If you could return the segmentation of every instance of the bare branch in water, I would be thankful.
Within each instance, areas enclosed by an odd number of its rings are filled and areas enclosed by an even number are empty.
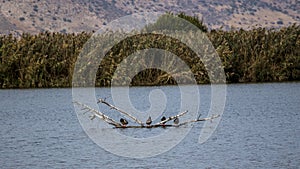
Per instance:
[[[110,124],[116,127],[122,126],[121,124],[109,117],[101,112],[94,109],[85,104],[75,101],[73,102],[79,106],[81,106],[84,110],[88,110],[83,113],[86,113],[88,111],[92,113],[93,113],[93,115],[98,117],[103,120],[109,124]],[[91,120],[92,120],[96,117],[94,117],[92,115]]]
[[[109,124],[114,126],[116,128],[149,128],[168,127],[177,127],[191,123],[195,123],[196,122],[212,120],[216,118],[220,117],[220,115],[214,115],[210,117],[204,118],[200,118],[200,114],[197,119],[192,120],[184,122],[177,124],[164,124],[167,122],[177,118],[184,115],[189,111],[187,110],[178,114],[174,116],[172,116],[164,120],[152,125],[145,125],[139,120],[135,117],[128,113],[123,111],[120,109],[112,105],[105,101],[105,99],[99,99],[98,102],[102,103],[108,106],[112,109],[119,111],[120,113],[125,115],[129,117],[135,121],[136,123],[140,124],[140,126],[136,126],[130,125],[132,126],[123,125],[120,123],[109,117],[103,113],[92,108],[85,104],[75,101],[73,102],[82,108],[80,109],[84,110],[84,113],[89,112],[93,113],[90,117],[91,121],[92,120],[97,117],[103,120]]]
[[[143,122],[132,115],[118,108],[113,105],[112,105],[105,101],[105,99],[98,99],[98,103],[102,103],[108,106],[112,109],[116,110],[132,119],[136,122],[142,126],[144,126]]]

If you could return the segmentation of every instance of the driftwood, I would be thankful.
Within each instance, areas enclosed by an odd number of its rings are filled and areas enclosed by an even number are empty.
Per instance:
[[[112,109],[116,110],[125,115],[129,117],[142,126],[144,126],[143,122],[138,119],[137,118],[133,116],[128,113],[127,113],[124,111],[110,104],[103,99],[98,99],[98,104],[99,102],[104,104],[108,106]]]
[[[214,119],[220,117],[220,115],[213,115],[210,117],[205,118],[201,118],[197,117],[199,118],[194,120],[184,122],[177,125],[180,126],[185,125],[191,123],[202,121],[206,121]]]
[[[92,113],[91,120],[92,120],[96,117],[97,117],[103,120],[109,124],[114,126],[116,128],[153,128],[164,127],[162,128],[169,127],[177,127],[189,124],[189,123],[193,123],[202,121],[206,121],[214,119],[220,117],[220,115],[214,115],[210,117],[204,118],[200,118],[200,114],[197,119],[192,120],[183,122],[178,124],[164,124],[167,123],[167,122],[180,117],[181,116],[185,115],[188,111],[187,110],[178,114],[174,116],[169,117],[164,120],[152,125],[144,125],[144,123],[140,120],[128,113],[110,104],[103,99],[99,99],[97,103],[102,103],[115,110],[121,112],[119,113],[123,114],[132,119],[137,123],[141,125],[135,126],[137,125],[123,125],[120,123],[109,117],[103,113],[92,108],[85,104],[75,101],[74,102],[74,103],[82,108],[82,110],[86,110],[87,111],[83,113],[90,112]]]
[[[158,123],[153,125],[143,126],[118,126],[118,127],[116,126],[115,128],[152,128],[163,127],[161,128],[168,127],[177,127],[189,124],[190,123],[192,123],[202,121],[206,121],[214,119],[220,117],[220,115],[213,115],[213,116],[205,118],[201,118],[189,121],[183,122],[184,123],[174,124],[160,124]],[[173,117],[175,117],[174,115]]]
[[[85,104],[75,101],[74,102],[74,103],[80,106],[81,108],[82,106],[82,110],[88,110],[84,113],[88,112],[92,112],[94,114],[91,116],[91,120],[92,120],[96,117],[97,117],[103,120],[109,124],[115,126],[115,127],[119,127],[123,125],[119,123],[106,115],[101,112],[94,109]]]

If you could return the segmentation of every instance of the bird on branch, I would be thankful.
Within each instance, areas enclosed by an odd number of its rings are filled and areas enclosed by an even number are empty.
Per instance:
[[[161,121],[167,120],[166,119],[166,117],[164,115],[161,119]],[[162,123],[165,124],[167,122]]]
[[[177,116],[174,120],[174,124],[179,124],[179,118]]]
[[[152,122],[152,120],[150,116],[149,117],[146,122],[147,125],[150,125]]]
[[[129,122],[125,119],[121,118],[120,121],[123,126],[126,126],[128,123]]]

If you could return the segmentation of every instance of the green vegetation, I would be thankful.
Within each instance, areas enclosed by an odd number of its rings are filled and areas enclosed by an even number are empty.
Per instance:
[[[205,25],[195,17],[190,17],[181,13],[179,17],[189,20],[204,31],[205,31],[218,53],[223,63],[226,76],[227,82],[231,83],[244,82],[267,82],[300,81],[300,25],[292,25],[278,30],[272,29],[258,28],[250,30],[231,30],[229,31],[217,30],[208,31]],[[92,33],[66,34],[45,32],[35,35],[24,33],[19,39],[10,35],[0,35],[0,88],[22,88],[45,87],[68,87],[72,86],[72,78],[74,66],[77,58],[87,40],[91,37]],[[121,42],[113,48],[107,53],[105,58],[101,63],[97,75],[96,86],[109,86],[110,84],[112,75],[119,63],[127,56],[138,50],[149,48],[149,47],[165,49],[181,57],[190,67],[198,83],[209,83],[209,79],[203,64],[188,47],[174,39],[161,35],[146,34],[132,37]],[[176,81],[165,72],[154,69],[150,69],[139,73],[132,81],[131,85],[153,85],[176,84]],[[120,77],[120,85],[122,85],[121,81],[122,77]]]
[[[230,82],[270,82],[293,81],[300,81],[300,25],[291,25],[293,26],[286,27],[279,30],[268,30],[264,28],[259,28],[247,31],[243,30],[234,30],[226,32],[224,31],[211,31],[208,35],[214,45],[222,60],[224,65],[227,79]]]
[[[5,36],[0,36],[0,88],[22,88],[45,87],[66,87],[71,86],[73,68],[76,58],[79,54],[83,45],[91,35],[87,33],[76,34],[66,34],[45,32],[37,35],[24,34],[18,39],[11,35]]]

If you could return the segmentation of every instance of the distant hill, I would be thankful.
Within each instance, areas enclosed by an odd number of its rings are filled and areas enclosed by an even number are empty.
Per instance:
[[[210,29],[218,28],[229,29],[231,27],[248,29],[254,27],[278,27],[287,26],[294,23],[300,24],[300,4],[299,0],[220,0],[216,1],[206,0],[168,0],[126,1],[122,0],[118,1],[114,0],[1,0],[0,5],[0,33],[19,33],[23,32],[36,33],[47,30],[53,32],[78,32],[95,30],[113,20],[126,15],[139,12],[172,12],[174,13],[183,12],[189,15],[196,15],[203,19]]]

